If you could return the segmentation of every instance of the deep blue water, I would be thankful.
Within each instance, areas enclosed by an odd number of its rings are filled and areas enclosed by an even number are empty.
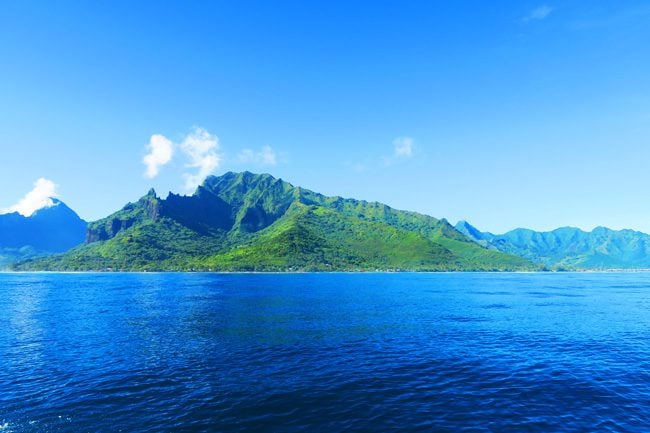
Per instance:
[[[480,274],[0,274],[0,432],[355,432],[408,431],[467,432],[650,432],[650,274]]]

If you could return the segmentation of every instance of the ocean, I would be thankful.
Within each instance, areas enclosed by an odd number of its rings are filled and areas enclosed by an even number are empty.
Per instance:
[[[177,273],[16,274],[0,274],[0,432],[542,432],[650,432],[650,273],[553,273],[225,274]]]

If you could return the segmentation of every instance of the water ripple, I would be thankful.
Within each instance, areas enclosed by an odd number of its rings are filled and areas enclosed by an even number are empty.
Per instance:
[[[316,275],[106,274],[86,275],[0,274],[0,427],[0,433],[107,431],[150,432],[184,431],[201,432],[365,432],[398,431],[421,432],[637,432],[650,430],[650,294],[647,274],[466,274]]]

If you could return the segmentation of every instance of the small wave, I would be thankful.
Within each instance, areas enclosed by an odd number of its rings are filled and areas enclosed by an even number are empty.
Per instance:
[[[575,307],[580,305],[579,303],[573,302],[542,302],[534,304],[537,307]]]
[[[496,303],[494,304],[490,304],[483,306],[482,307],[482,308],[487,309],[509,309],[513,307],[500,303]]]
[[[484,295],[492,295],[501,296],[512,295],[516,294],[514,292],[506,291],[473,291],[475,292],[470,292],[471,294]]]

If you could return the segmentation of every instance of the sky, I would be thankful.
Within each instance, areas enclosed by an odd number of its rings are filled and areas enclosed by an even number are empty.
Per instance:
[[[548,231],[561,226],[627,228],[650,232],[650,25],[650,2],[646,1],[330,1],[165,1],[57,2],[5,0],[0,5],[0,210],[28,212],[55,195],[89,221],[102,218],[144,195],[152,186],[164,198],[169,191],[188,194],[208,175],[236,171],[264,172],[317,192],[386,203],[394,208],[413,210],[455,222],[462,219],[485,231],[500,233],[519,227]]]

